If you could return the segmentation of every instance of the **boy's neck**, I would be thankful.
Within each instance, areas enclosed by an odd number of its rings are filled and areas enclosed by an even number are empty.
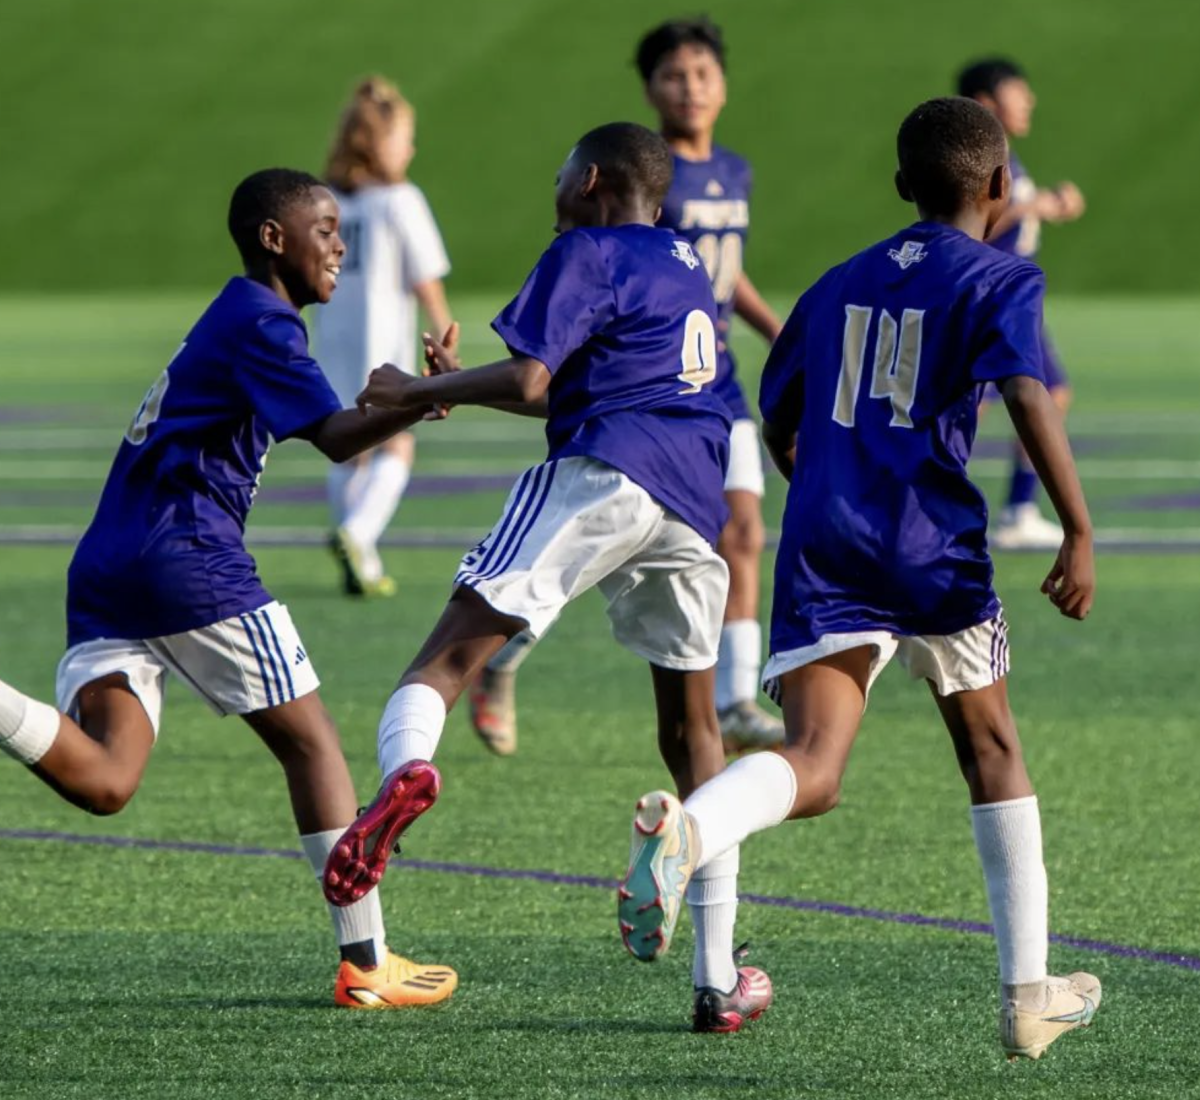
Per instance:
[[[685,160],[692,161],[705,161],[711,159],[713,146],[713,131],[709,130],[693,134],[674,133],[664,126],[661,132],[673,152]]]
[[[918,213],[921,220],[948,226],[964,233],[975,240],[982,241],[986,238],[988,227],[988,213],[973,208],[960,211],[952,215],[931,214],[918,207]]]
[[[304,303],[298,303],[294,300],[285,283],[275,270],[269,265],[252,265],[245,268],[244,274],[246,278],[267,288],[298,312]]]

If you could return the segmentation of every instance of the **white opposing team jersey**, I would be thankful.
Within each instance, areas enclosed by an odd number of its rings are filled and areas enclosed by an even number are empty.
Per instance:
[[[417,284],[444,276],[451,270],[443,241],[425,196],[415,184],[407,183],[366,187],[350,195],[337,194],[341,210],[340,233],[347,247],[333,300],[315,310],[318,361],[344,404],[351,405],[371,370],[387,361],[410,373],[415,373],[417,350],[417,304],[412,288]]]

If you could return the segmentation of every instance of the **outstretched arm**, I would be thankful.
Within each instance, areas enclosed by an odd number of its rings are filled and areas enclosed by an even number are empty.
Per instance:
[[[541,361],[528,357],[514,357],[469,370],[454,370],[447,360],[446,372],[414,379],[388,364],[373,371],[358,400],[360,408],[373,406],[419,417],[433,406],[475,405],[531,409],[543,402],[551,379],[550,371]],[[444,346],[426,337],[427,357],[432,355],[436,361],[442,353],[449,355]]]
[[[430,409],[395,411],[373,409],[362,411],[358,409],[344,409],[329,416],[301,436],[309,441],[328,458],[335,463],[341,463],[409,428],[422,419]]]
[[[1092,524],[1064,426],[1062,414],[1040,380],[1025,376],[1012,376],[1002,383],[1001,392],[1016,432],[1045,488],[1063,528],[1064,538],[1054,565],[1041,587],[1063,615],[1082,620],[1092,607],[1095,587]]]

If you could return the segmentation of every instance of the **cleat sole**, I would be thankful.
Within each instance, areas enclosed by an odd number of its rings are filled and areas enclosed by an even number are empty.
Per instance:
[[[396,840],[416,819],[434,805],[440,791],[441,779],[437,769],[428,762],[416,761],[387,776],[376,798],[347,829],[328,857],[323,883],[326,899],[333,905],[344,907],[360,900],[381,881]]]

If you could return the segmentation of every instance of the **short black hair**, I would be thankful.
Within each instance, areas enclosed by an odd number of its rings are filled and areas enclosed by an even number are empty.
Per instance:
[[[922,210],[935,215],[953,215],[984,189],[995,169],[1006,162],[1008,151],[1004,130],[993,114],[973,99],[962,97],[944,97],[923,102],[907,116],[899,129],[897,146],[900,174],[917,204]]]
[[[688,20],[671,20],[656,27],[643,36],[638,45],[634,61],[644,81],[648,83],[663,57],[684,45],[691,45],[710,49],[723,70],[725,66],[725,46],[721,29],[704,16]]]
[[[308,200],[312,187],[326,187],[322,181],[308,172],[284,168],[272,168],[256,172],[242,180],[235,189],[231,198],[227,222],[229,231],[244,262],[249,263],[260,255],[259,229],[266,220],[277,220],[295,203]]]
[[[994,96],[999,85],[1008,79],[1025,79],[1025,74],[1021,67],[1011,60],[1003,57],[992,57],[978,60],[964,67],[957,76],[957,95],[969,98],[974,98],[980,95]]]
[[[653,205],[660,206],[671,184],[673,173],[673,160],[670,148],[660,135],[638,123],[614,122],[591,130],[578,141],[574,154],[585,163],[595,163],[607,187],[622,198],[640,196]]]

